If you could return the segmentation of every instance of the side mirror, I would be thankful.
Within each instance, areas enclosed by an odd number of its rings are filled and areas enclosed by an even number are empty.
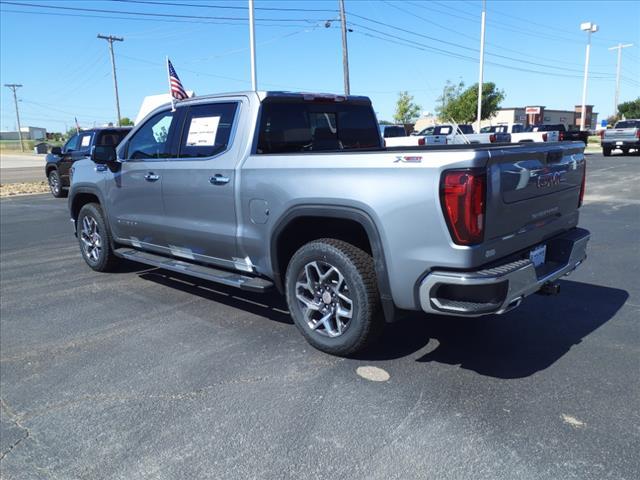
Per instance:
[[[55,146],[51,148],[51,154],[58,155],[62,155],[62,151],[61,147],[57,146]]]
[[[115,147],[111,145],[97,145],[92,148],[91,155],[91,160],[98,164],[105,164],[115,162],[117,157]]]

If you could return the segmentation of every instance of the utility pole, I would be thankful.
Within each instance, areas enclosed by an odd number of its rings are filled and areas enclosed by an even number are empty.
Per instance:
[[[252,90],[257,92],[257,75],[256,62],[255,39],[255,29],[254,6],[254,0],[248,0],[249,8],[249,16],[250,38],[250,50],[251,72],[251,76]]]
[[[481,123],[482,109],[483,79],[484,56],[485,36],[486,10],[486,0],[483,0],[483,7],[481,17],[481,28],[480,51],[480,60],[479,73],[478,92],[477,115],[477,131],[480,132]]]
[[[17,97],[16,90],[23,86],[20,84],[5,84],[5,87],[12,89],[13,93],[14,100],[16,112],[17,125],[19,140],[20,140],[21,150],[23,153],[25,150],[22,135],[21,125],[20,121],[18,103]]]
[[[348,58],[347,35],[346,19],[344,5],[344,0],[339,0],[340,17],[341,21],[342,39],[343,68],[344,76],[344,85],[345,95],[350,95],[350,88],[349,69]]]
[[[581,30],[588,32],[588,40],[586,48],[586,53],[584,75],[582,99],[581,108],[581,125],[580,130],[583,131],[585,130],[586,120],[586,101],[587,91],[588,73],[590,58],[591,37],[592,33],[598,32],[598,26],[590,22],[583,22],[580,26]]]
[[[614,108],[613,115],[617,116],[619,97],[620,76],[621,70],[621,56],[623,48],[627,48],[633,46],[633,44],[623,44],[619,43],[616,47],[611,47],[607,50],[618,50],[617,58],[616,81],[616,85],[614,101]]]
[[[121,126],[121,118],[119,101],[118,86],[117,81],[115,60],[113,46],[113,42],[116,41],[122,42],[124,39],[121,37],[117,37],[112,35],[106,36],[99,34],[98,33],[97,38],[107,40],[109,43],[109,47],[112,66],[112,70],[114,83],[115,97],[116,102],[117,118],[118,126]]]

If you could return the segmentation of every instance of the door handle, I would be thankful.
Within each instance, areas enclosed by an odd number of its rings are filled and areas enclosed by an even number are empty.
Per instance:
[[[160,179],[160,176],[152,172],[148,172],[144,177],[146,181],[150,182],[154,182]]]
[[[215,176],[211,176],[209,180],[211,184],[216,185],[223,185],[229,183],[230,179],[229,177],[221,175],[222,174],[216,174]]]

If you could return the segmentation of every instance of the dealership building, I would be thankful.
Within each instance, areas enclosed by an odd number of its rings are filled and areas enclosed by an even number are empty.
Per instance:
[[[481,122],[481,126],[506,125],[517,123],[524,124],[525,126],[542,123],[549,124],[563,124],[569,129],[579,129],[581,124],[581,106],[577,105],[573,110],[558,110],[548,109],[544,106],[535,106],[504,108],[499,109],[493,117]],[[593,112],[593,105],[586,105],[586,127],[589,129],[596,129],[598,113]]]

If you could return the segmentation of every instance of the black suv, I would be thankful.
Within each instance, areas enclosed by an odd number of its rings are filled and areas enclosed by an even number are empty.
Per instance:
[[[79,131],[67,141],[63,147],[53,147],[46,158],[46,162],[45,171],[52,194],[57,198],[66,197],[70,183],[70,169],[72,164],[76,161],[85,158],[89,158],[93,146],[98,145],[108,145],[117,146],[130,131],[132,127],[106,127]]]

